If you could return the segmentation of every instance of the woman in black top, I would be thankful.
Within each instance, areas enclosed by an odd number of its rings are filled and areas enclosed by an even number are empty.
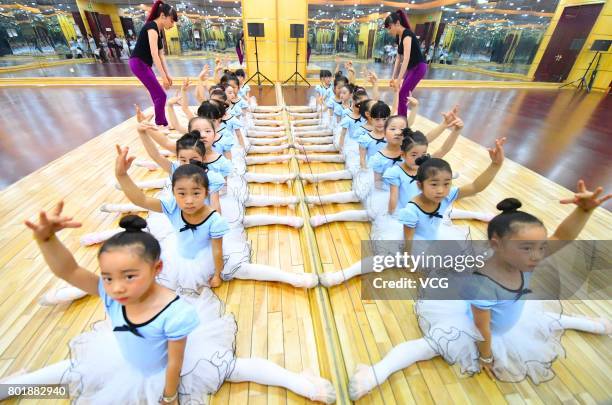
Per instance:
[[[166,94],[164,89],[168,89],[172,84],[172,79],[168,72],[164,56],[162,38],[164,29],[169,29],[173,27],[178,18],[176,11],[173,7],[159,0],[154,3],[146,23],[142,28],[140,32],[129,62],[130,67],[135,76],[141,81],[150,93],[154,105],[155,113],[155,124],[164,126],[168,125],[165,115]],[[162,77],[163,85],[163,89],[160,85],[152,69],[154,63]]]
[[[407,16],[403,10],[400,9],[395,12],[390,14],[385,20],[384,25],[390,34],[396,36],[398,47],[398,56],[395,62],[390,86],[399,92],[398,103],[398,115],[407,116],[407,100],[411,93],[425,74],[427,70],[427,66],[419,46],[419,41],[415,34],[411,31]],[[402,62],[400,66],[400,58]]]

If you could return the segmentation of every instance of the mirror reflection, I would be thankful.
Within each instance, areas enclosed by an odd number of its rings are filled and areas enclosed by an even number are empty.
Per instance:
[[[0,77],[73,76],[131,76],[126,63],[151,5],[128,1],[90,2],[56,0],[19,1],[0,0]],[[421,48],[430,66],[425,79],[500,80],[524,80],[557,5],[558,0],[524,0],[489,2],[478,0],[450,4],[440,7],[429,1],[412,0],[405,6],[411,25],[421,44]],[[384,18],[396,9],[396,4],[368,0],[334,3],[312,0],[308,7],[308,77],[316,78],[320,69],[335,70],[337,57],[343,61],[352,60],[358,73],[366,67],[374,70],[381,79],[390,78],[397,51],[396,39],[383,28]],[[178,75],[197,75],[204,63],[214,64],[216,57],[237,68],[242,49],[237,50],[243,30],[242,10],[240,1],[201,0],[193,2],[172,2],[180,16],[176,27],[166,33],[166,50],[170,69]]]

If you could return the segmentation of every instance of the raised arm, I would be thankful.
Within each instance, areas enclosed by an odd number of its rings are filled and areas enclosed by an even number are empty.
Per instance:
[[[416,120],[418,113],[419,101],[415,98],[411,96],[409,96],[407,100],[408,106],[409,111],[410,111],[407,119],[408,121],[408,127],[411,128],[414,124]]]
[[[154,117],[154,113],[148,114],[150,115],[145,115],[141,110],[140,106],[138,104],[134,104],[134,105],[136,112],[136,116],[137,122],[149,121]]]
[[[188,119],[194,118],[195,114],[193,113],[189,107],[189,100],[187,92],[190,85],[190,83],[188,79],[186,79],[183,83],[181,87],[181,107],[184,113]]]
[[[458,110],[458,106],[454,106],[453,109],[445,113],[441,113],[443,119],[441,123],[433,129],[427,133],[425,135],[429,143],[433,142],[438,137],[442,134],[445,129],[449,127],[449,126],[457,117]]]
[[[464,125],[463,121],[459,118],[458,118],[450,124],[452,129],[451,133],[450,133],[445,141],[441,147],[430,155],[433,157],[438,158],[443,158],[452,148],[456,142],[462,130]]]
[[[79,266],[71,252],[56,238],[55,234],[61,230],[67,228],[77,228],[82,225],[75,221],[74,222],[72,217],[62,216],[63,205],[63,201],[59,201],[56,205],[49,213],[42,211],[39,214],[38,222],[25,221],[25,225],[33,231],[33,235],[42,253],[46,263],[54,274],[72,285],[86,292],[90,295],[98,295],[98,289],[99,277],[93,273]]]
[[[603,191],[603,187],[597,187],[594,192],[587,189],[584,180],[579,180],[577,186],[578,191],[573,198],[559,200],[561,204],[575,204],[576,208],[569,214],[557,228],[553,234],[549,239],[554,240],[563,240],[570,241],[576,239],[584,227],[594,210],[599,206],[612,197],[612,194],[602,195]]]
[[[496,139],[495,149],[489,149],[488,151],[491,159],[491,163],[484,172],[479,175],[472,183],[459,188],[459,193],[457,199],[465,198],[477,194],[486,188],[492,181],[500,169],[502,165],[504,158],[503,144],[505,143],[506,137],[500,139]]]
[[[155,163],[156,162],[165,172],[170,173],[172,165],[171,161],[161,155],[157,147],[151,139],[147,134],[147,130],[155,130],[146,124],[140,124],[137,130],[138,130],[139,137],[147,153]]]
[[[356,76],[352,61],[347,61],[345,64],[348,74],[349,83],[355,83]]]
[[[165,149],[171,152],[176,153],[176,142],[172,141],[165,135],[154,128],[151,127],[147,129],[147,135],[158,144]],[[185,131],[180,131],[183,133],[187,133],[186,129]]]
[[[198,77],[199,80],[196,86],[196,92],[195,90],[196,99],[200,104],[207,99],[206,95],[209,94],[208,84],[209,74],[209,65],[205,64],[203,68]]]
[[[170,123],[171,128],[175,129],[181,133],[185,133],[187,132],[187,128],[181,124],[176,115],[174,104],[167,104],[166,107],[167,114],[169,123]]]
[[[374,100],[379,100],[380,96],[379,94],[379,90],[378,79],[376,73],[373,71],[367,71],[367,79],[372,85],[372,94],[371,99]]]
[[[161,201],[158,199],[146,196],[143,191],[139,189],[127,173],[127,171],[136,157],[127,157],[129,149],[128,147],[122,148],[116,144],[117,156],[115,168],[115,174],[118,182],[127,198],[134,204],[151,211],[162,212]]]

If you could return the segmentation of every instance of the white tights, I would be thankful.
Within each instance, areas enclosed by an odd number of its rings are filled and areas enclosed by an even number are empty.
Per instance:
[[[358,365],[355,374],[350,378],[349,387],[349,392],[351,399],[356,400],[368,392],[388,379],[390,375],[400,370],[404,369],[417,362],[431,359],[439,355],[423,338],[404,342],[396,346],[386,354],[384,358],[373,366]],[[601,334],[605,333],[605,327],[603,322],[586,318],[566,315],[561,315],[560,324],[562,329],[570,329],[597,334]],[[559,315],[551,314],[554,318]]]
[[[297,394],[315,401],[321,401],[327,403],[333,403],[335,399],[335,391],[330,382],[320,377],[305,373],[299,374],[289,371],[270,361],[259,358],[238,358],[235,362],[235,366],[228,379],[229,382],[254,382],[262,385],[283,387]],[[65,360],[29,373],[6,379],[3,383],[12,385],[33,384],[57,384],[61,382],[61,378],[70,367],[70,360]]]

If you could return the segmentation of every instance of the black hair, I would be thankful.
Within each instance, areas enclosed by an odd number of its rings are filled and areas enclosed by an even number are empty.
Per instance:
[[[138,255],[144,260],[150,263],[153,263],[160,259],[161,250],[160,245],[156,238],[148,232],[143,231],[147,226],[147,222],[141,217],[134,215],[129,215],[124,217],[120,220],[119,225],[125,231],[116,234],[104,242],[98,253],[98,257],[103,253],[111,250],[117,247],[138,246]]]
[[[207,118],[212,120],[221,119],[225,113],[221,109],[219,104],[213,101],[203,101],[197,111],[197,115],[201,117]]]
[[[391,115],[391,110],[389,106],[384,102],[379,100],[380,101],[375,102],[370,108],[370,114],[371,118],[387,118]]]
[[[242,69],[237,69],[234,74],[238,77],[246,78],[246,74],[244,70]]]
[[[353,93],[352,99],[353,101],[353,106],[360,110],[361,105],[363,101],[367,101],[368,100],[368,96],[367,92],[365,88],[359,86],[355,86]],[[359,100],[363,98],[365,97],[365,99],[363,100]]]
[[[204,120],[208,122],[213,130],[214,132],[214,124],[211,119],[198,115],[198,116],[191,118],[188,123],[188,128],[187,128],[190,133],[193,132],[193,127],[192,129],[193,123],[197,120]],[[200,136],[199,131],[198,133],[198,139]]]
[[[333,76],[331,71],[323,69],[324,70],[320,70],[320,79],[327,78],[327,77],[331,77]]]
[[[389,28],[393,24],[399,22],[403,27],[407,29],[411,29],[408,18],[406,14],[403,9],[399,9],[394,12],[390,13],[385,19],[384,24],[384,28]]]
[[[359,112],[361,116],[365,119],[367,118],[365,114],[370,110],[370,106],[376,101],[371,99],[365,99],[367,100],[362,100],[359,104]]]
[[[501,238],[510,233],[516,232],[516,224],[535,224],[543,227],[545,225],[536,217],[523,211],[517,211],[523,205],[517,198],[506,198],[497,204],[496,208],[502,212],[490,221],[487,228],[487,234],[489,240],[496,236]]]
[[[417,180],[422,183],[437,173],[443,171],[449,172],[452,177],[452,170],[448,162],[442,159],[438,158],[432,158],[428,155],[425,155],[418,158],[415,163],[419,166],[416,176]]]
[[[211,87],[211,89],[209,92],[210,97],[212,100],[212,96],[216,96],[221,98],[225,104],[226,101],[227,103],[227,96],[223,87],[221,86],[214,86],[216,87]]]
[[[230,71],[226,71],[223,75],[220,80],[220,84],[227,84],[231,81],[235,81],[237,85],[239,85],[239,81],[236,75]]]
[[[349,80],[346,76],[342,75],[344,74],[340,71],[335,75],[333,85],[334,85],[334,89],[341,83],[349,84]]]
[[[413,131],[409,128],[405,128],[402,132],[404,137],[401,145],[401,149],[404,153],[409,151],[416,145],[423,145],[428,146],[428,141],[425,135],[420,131]],[[390,118],[387,122],[388,122],[392,119]]]
[[[150,22],[158,18],[162,14],[168,16],[172,18],[174,22],[178,22],[178,16],[176,10],[170,5],[160,0],[157,0],[152,7],[148,17],[147,18],[146,22]]]
[[[389,116],[385,123],[384,130],[386,131],[389,126],[391,121],[395,119],[403,119],[403,121],[407,124],[407,120],[405,116],[399,115]],[[404,136],[406,136],[406,134],[404,131]],[[407,129],[407,125],[406,126]],[[404,130],[405,132],[405,129]]]
[[[212,103],[216,104],[218,107],[221,115],[220,118],[222,118],[225,114],[229,106],[227,102],[227,94],[226,97],[225,101],[221,101],[214,99],[208,100]]]
[[[348,83],[346,83],[340,88],[347,88],[350,94],[353,94],[356,86],[352,84]]]
[[[209,183],[207,173],[207,164],[200,162],[191,159],[189,164],[182,165],[178,167],[175,171],[172,176],[172,187],[174,188],[177,181],[184,178],[190,178],[194,180],[197,184],[203,187],[208,190]]]
[[[177,157],[181,150],[195,150],[200,156],[204,157],[206,150],[204,143],[200,140],[201,136],[199,131],[190,129],[190,132],[185,134],[180,138],[176,142],[176,151]]]

